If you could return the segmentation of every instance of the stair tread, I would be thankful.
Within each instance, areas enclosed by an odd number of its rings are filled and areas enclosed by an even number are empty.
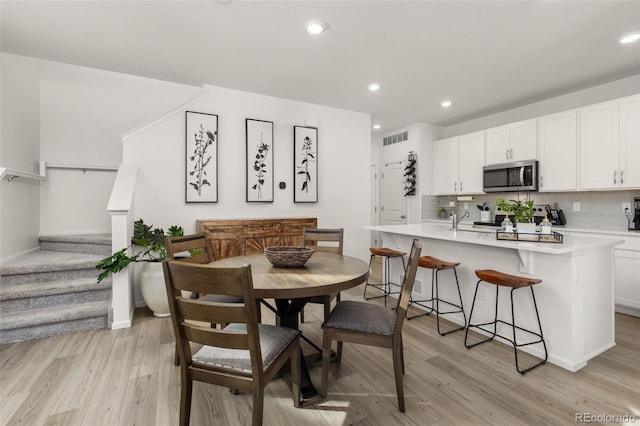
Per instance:
[[[107,233],[100,234],[98,233],[91,234],[63,235],[41,235],[38,239],[42,242],[58,242],[71,243],[90,244],[111,245],[112,239],[111,234]]]
[[[107,315],[110,304],[110,300],[104,301],[92,302],[39,309],[26,310],[20,312],[3,314],[0,318],[0,330],[6,330],[18,328],[24,328],[42,324],[61,322],[98,316]]]
[[[70,293],[90,291],[95,291],[109,289],[111,286],[111,280],[107,279],[98,284],[94,278],[78,278],[76,279],[68,279],[34,283],[16,284],[3,285],[0,289],[0,301],[12,300],[26,298],[47,296]]]
[[[55,271],[61,271],[73,269],[87,269],[94,268],[97,263],[105,256],[78,253],[62,252],[43,250],[38,250],[18,257],[0,266],[0,275],[14,275]]]

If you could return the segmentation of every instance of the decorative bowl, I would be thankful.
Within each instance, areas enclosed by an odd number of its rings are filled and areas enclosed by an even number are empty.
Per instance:
[[[313,253],[313,247],[295,246],[274,246],[263,249],[268,260],[276,267],[301,267],[307,262]]]

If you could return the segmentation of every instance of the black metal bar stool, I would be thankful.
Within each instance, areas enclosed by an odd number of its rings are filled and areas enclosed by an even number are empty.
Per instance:
[[[415,304],[428,310],[413,316],[408,316],[409,310],[407,310],[407,319],[413,319],[425,315],[429,315],[433,312],[436,312],[437,329],[438,333],[443,336],[452,332],[461,330],[466,327],[466,317],[463,306],[462,298],[457,275],[456,267],[461,264],[458,262],[448,262],[429,256],[420,257],[419,266],[424,268],[431,269],[432,274],[431,281],[431,298],[422,300],[414,300],[412,295],[409,305]],[[453,270],[459,299],[459,304],[454,303],[443,299],[439,297],[439,289],[438,272],[449,269]],[[441,332],[440,327],[440,315],[453,314],[456,313],[463,313],[464,324],[460,327],[445,332]],[[441,311],[440,306],[440,302],[456,309],[445,311]],[[423,304],[430,302],[430,306]]]
[[[364,291],[364,299],[367,300],[384,297],[384,302],[386,307],[386,299],[388,295],[395,294],[399,294],[401,286],[402,285],[391,282],[389,276],[389,263],[391,258],[400,258],[403,265],[403,272],[406,268],[404,257],[407,252],[402,252],[388,248],[382,248],[370,247],[371,257],[370,255],[369,269],[375,256],[382,257],[384,264],[383,268],[384,270],[383,282],[378,284],[373,284],[369,283],[369,277],[366,281]],[[379,296],[367,297],[367,289],[370,285],[383,293]],[[398,287],[398,291],[392,291],[392,286]]]
[[[519,373],[523,374],[540,365],[546,363],[548,356],[546,345],[544,340],[534,292],[533,286],[543,281],[539,279],[522,277],[507,274],[493,270],[476,270],[475,272],[479,279],[477,283],[469,319],[469,323],[465,335],[465,347],[470,348],[494,339],[497,336],[509,341],[513,345],[515,357],[516,368]],[[515,325],[513,298],[514,291],[521,288],[529,288],[531,293],[537,321],[540,332],[538,333]],[[496,299],[494,320],[490,322],[478,324],[472,324],[471,322],[479,286],[482,281],[496,285]],[[544,350],[544,358],[539,362],[523,370],[520,369],[518,359],[518,348],[532,344],[542,343]],[[511,288],[510,294],[511,308],[511,322],[507,322],[502,320],[497,319],[498,311],[498,291],[500,286]],[[477,328],[492,335],[486,339],[473,344],[467,344],[468,330],[473,327]],[[539,339],[526,343],[522,343],[518,344],[516,341],[516,329],[538,338]],[[497,333],[497,323],[501,323],[512,327],[512,339],[506,336]],[[481,327],[493,324],[493,330],[488,330]]]

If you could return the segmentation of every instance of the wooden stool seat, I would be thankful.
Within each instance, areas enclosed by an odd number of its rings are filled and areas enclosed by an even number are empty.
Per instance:
[[[539,279],[517,276],[508,274],[493,270],[476,270],[475,272],[478,277],[482,280],[496,285],[516,288],[529,286],[543,282]]]
[[[401,257],[406,255],[406,252],[402,252],[388,248],[383,248],[372,247],[371,246],[370,251],[374,256],[389,257]]]
[[[424,268],[433,269],[443,270],[455,268],[461,264],[458,262],[448,262],[434,257],[428,256],[422,256],[419,262],[419,266]]]

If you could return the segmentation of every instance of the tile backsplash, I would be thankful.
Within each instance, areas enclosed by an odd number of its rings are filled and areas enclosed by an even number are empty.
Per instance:
[[[566,228],[611,230],[622,231],[627,229],[627,219],[622,208],[623,202],[632,204],[634,197],[640,197],[640,190],[634,191],[602,191],[559,193],[535,192],[530,195],[536,204],[548,204],[553,205],[557,202],[565,215],[567,221]],[[491,194],[474,195],[472,201],[458,201],[458,211],[461,215],[468,210],[470,218],[464,220],[471,222],[480,221],[480,211],[476,206],[486,202],[492,213],[492,221],[495,199],[501,194],[507,199],[513,199],[517,198],[517,193]],[[448,202],[457,200],[455,196],[440,196],[422,195],[422,220],[437,219],[441,209],[445,209],[447,219],[452,209]],[[579,203],[579,211],[573,211],[574,203]],[[464,208],[465,203],[469,204],[468,209]]]

